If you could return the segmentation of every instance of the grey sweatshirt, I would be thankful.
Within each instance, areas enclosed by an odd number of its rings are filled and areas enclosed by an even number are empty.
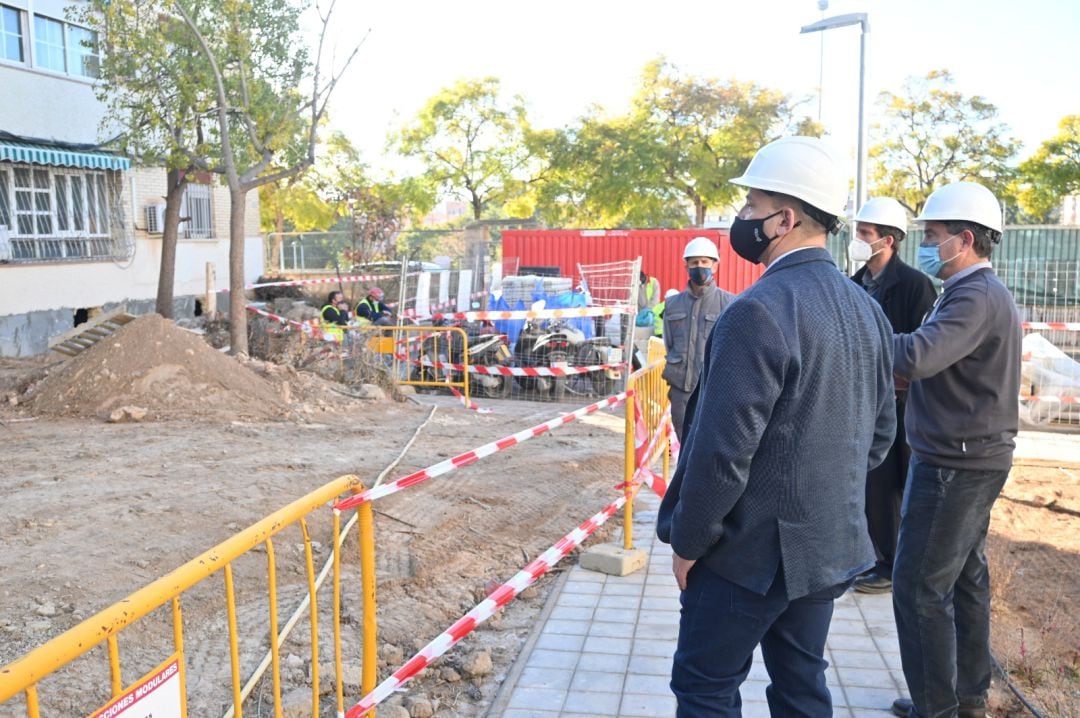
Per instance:
[[[1017,430],[1022,334],[1019,313],[1010,293],[986,262],[959,274],[945,282],[943,293],[923,324],[914,333],[894,335],[894,370],[896,375],[911,381],[905,424],[908,442],[915,456],[928,464],[950,468],[985,470],[1010,469]]]

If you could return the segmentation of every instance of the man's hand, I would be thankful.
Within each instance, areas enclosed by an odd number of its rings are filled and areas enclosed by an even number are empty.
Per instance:
[[[673,573],[676,579],[679,589],[685,591],[687,584],[687,575],[696,562],[696,560],[690,560],[682,558],[677,554],[673,553]]]

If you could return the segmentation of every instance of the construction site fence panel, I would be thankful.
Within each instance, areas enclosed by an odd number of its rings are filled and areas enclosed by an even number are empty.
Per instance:
[[[670,481],[671,463],[671,423],[668,387],[662,376],[667,361],[661,356],[647,366],[629,375],[627,391],[633,398],[627,402],[625,411],[624,446],[624,476],[623,487],[625,494],[623,530],[624,549],[633,549],[633,497],[638,485],[644,481],[661,495]],[[662,462],[661,472],[653,482],[653,462],[659,458]],[[658,352],[654,341],[653,352]]]
[[[465,400],[469,401],[471,380],[468,365],[470,336],[462,327],[413,325],[385,326],[348,327],[345,331],[344,351],[347,355],[355,348],[363,348],[388,370],[396,383],[431,390],[460,391]]]
[[[174,661],[178,669],[180,713],[199,715],[229,704],[228,716],[242,717],[244,702],[268,669],[275,715],[282,715],[283,674],[279,649],[286,635],[305,610],[309,617],[311,715],[319,715],[320,681],[320,656],[332,654],[338,716],[344,711],[342,610],[345,602],[364,615],[364,635],[351,637],[353,645],[362,641],[363,672],[362,695],[375,686],[374,585],[370,507],[355,516],[361,525],[360,552],[343,552],[343,539],[349,528],[342,529],[338,513],[324,510],[327,504],[363,489],[357,476],[341,476],[279,510],[0,669],[0,705],[17,711],[19,702],[27,718],[43,715],[85,715],[88,702],[103,706],[124,698],[105,712],[111,714],[139,693],[138,689],[128,697],[127,682]],[[218,616],[185,627],[181,602],[188,596],[203,609],[210,604],[220,609],[223,588],[226,618]],[[344,555],[357,556],[349,570],[354,573],[364,566],[363,595],[341,594]],[[188,654],[197,648],[200,656],[199,703],[190,709],[186,670]],[[242,580],[246,592],[259,574],[265,577],[266,595],[257,600],[245,593],[244,611],[238,613],[237,584]],[[61,685],[69,695],[74,685],[80,704],[70,705],[49,688]],[[288,623],[282,625],[282,611],[294,599],[301,603]],[[319,587],[330,576],[331,605],[320,600]],[[317,578],[315,553],[331,553]],[[221,627],[227,626],[226,650],[210,655],[214,648],[221,649]],[[331,650],[320,649],[320,635],[331,642]],[[211,577],[221,574],[224,583],[214,589]],[[249,656],[266,654],[257,668]],[[307,580],[281,580],[285,575],[302,576]],[[132,661],[124,660],[125,646],[130,647]]]

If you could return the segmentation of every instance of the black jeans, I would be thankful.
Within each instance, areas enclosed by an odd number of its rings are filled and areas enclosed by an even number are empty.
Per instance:
[[[984,705],[991,678],[989,639],[990,609],[989,575],[984,551],[991,509],[1007,478],[1009,470],[966,470],[932,466],[913,456],[904,497],[899,539],[893,574],[893,599],[904,673],[914,706],[914,715],[927,718],[945,718],[956,715],[958,704]]]
[[[771,683],[765,691],[772,716],[827,718],[832,716],[831,696],[826,686],[824,650],[835,599],[845,591],[849,583],[789,601],[780,572],[765,597],[722,578],[700,562],[689,571],[687,590],[681,593],[680,629],[670,685],[678,701],[677,718],[734,718],[742,715],[739,688],[751,668],[754,648],[760,643]]]

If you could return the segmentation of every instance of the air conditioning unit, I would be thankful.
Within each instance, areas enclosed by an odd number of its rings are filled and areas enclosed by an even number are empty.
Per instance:
[[[145,206],[147,232],[150,234],[162,234],[164,229],[165,207],[164,203]]]

